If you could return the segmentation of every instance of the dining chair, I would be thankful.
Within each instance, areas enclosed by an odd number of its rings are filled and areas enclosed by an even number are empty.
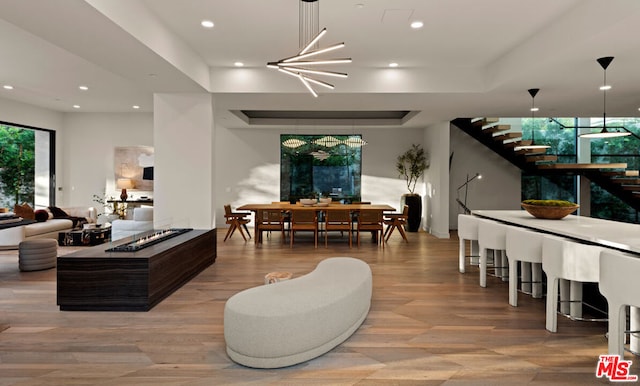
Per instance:
[[[382,210],[366,209],[361,209],[358,214],[357,225],[357,245],[360,246],[360,233],[364,231],[367,232],[371,232],[375,237],[376,242],[382,244],[383,249],[385,243],[383,233],[384,228]]]
[[[402,213],[394,213],[384,214],[384,223],[387,227],[385,230],[384,235],[386,238],[387,242],[395,229],[398,229],[404,241],[408,243],[408,240],[404,228],[408,218],[409,206],[405,205]]]
[[[558,304],[561,303],[560,312],[573,320],[579,320],[602,321],[602,319],[584,319],[582,306],[587,304],[582,301],[583,283],[598,283],[600,279],[600,254],[605,248],[594,245],[585,244],[557,236],[545,235],[543,240],[542,259],[542,268],[547,276],[546,319],[546,329],[551,332],[557,332],[557,324]]]
[[[316,211],[311,209],[296,209],[291,211],[290,236],[290,247],[293,247],[295,235],[295,231],[312,231],[314,234],[314,244],[317,249],[318,235],[318,216]]]
[[[243,231],[243,227],[247,233],[247,237],[251,238],[249,231],[246,225],[251,221],[247,218],[245,218],[251,214],[247,212],[233,212],[230,205],[224,205],[226,223],[229,227],[224,239],[223,242],[232,236],[236,229],[238,229],[244,240],[247,241],[247,238]]]
[[[486,287],[486,281],[488,265],[488,251],[493,250],[493,266],[496,275],[503,280],[507,280],[508,270],[508,264],[505,252],[506,248],[506,233],[507,225],[492,220],[484,219],[478,219],[478,240],[480,255],[479,261],[480,269],[480,277],[479,281],[481,287]]]
[[[509,305],[516,307],[517,305],[518,264],[520,265],[521,277],[520,283],[523,292],[529,292],[535,298],[541,298],[543,286],[542,271],[542,251],[544,234],[515,226],[507,226],[506,235],[506,253],[509,264]]]
[[[349,240],[349,247],[352,247],[352,233],[351,214],[349,210],[344,210],[327,210],[325,213],[325,247],[329,246],[328,245],[328,231],[340,231],[342,235],[344,231],[348,232]]]
[[[599,291],[607,298],[608,308],[608,354],[613,355],[618,355],[623,359],[625,348],[626,334],[633,334],[630,338],[630,351],[634,352],[637,347],[637,329],[637,311],[636,307],[640,307],[640,300],[638,296],[640,289],[640,282],[638,278],[640,274],[640,259],[636,256],[612,250],[604,250],[600,253],[599,262]],[[627,329],[627,317],[631,328]]]
[[[268,232],[269,235],[273,231],[279,231],[281,234],[281,243],[285,242],[284,216],[282,211],[278,209],[271,209],[267,210],[258,210],[256,213],[256,234],[255,243],[258,244],[263,242],[263,232]]]
[[[458,227],[459,249],[459,273],[465,273],[466,269],[466,258],[469,257],[470,263],[473,265],[479,265],[478,225],[479,218],[477,216],[464,214],[458,214]],[[466,241],[469,241],[470,247],[470,255],[466,256]]]

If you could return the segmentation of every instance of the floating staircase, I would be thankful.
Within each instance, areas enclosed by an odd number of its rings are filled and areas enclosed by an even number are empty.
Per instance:
[[[483,118],[479,119],[459,118],[450,122],[517,167],[530,174],[545,175],[582,175],[620,199],[636,210],[640,210],[640,172],[636,170],[626,170],[627,163],[589,164],[577,164],[557,163],[557,155],[547,154],[547,149],[516,149],[520,146],[530,145],[532,140],[522,140],[522,133],[510,131],[510,125],[500,124],[498,118]]]

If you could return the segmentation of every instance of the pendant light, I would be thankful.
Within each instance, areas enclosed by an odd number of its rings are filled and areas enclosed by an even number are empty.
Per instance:
[[[530,145],[516,146],[513,151],[524,150],[546,149],[551,147],[547,145],[536,144],[535,139],[535,122],[534,113],[539,110],[535,105],[535,97],[540,90],[537,88],[533,88],[528,90],[528,92],[532,98],[532,106],[530,110],[531,114],[532,122],[531,121],[532,127],[531,131],[532,133],[532,141]]]
[[[607,68],[615,57],[602,57],[597,59],[597,62],[600,64],[604,71],[604,80],[603,84],[600,88],[603,92],[603,123],[602,130],[598,132],[592,133],[588,133],[580,134],[579,137],[584,138],[608,138],[625,136],[632,135],[623,127],[610,127],[610,128],[619,130],[613,131],[607,130],[606,121],[606,91],[611,88],[606,81],[606,72]],[[625,131],[620,131],[621,128]]]
[[[323,59],[316,56],[345,47],[345,43],[338,43],[322,49],[317,48],[318,42],[327,32],[326,27],[319,31],[319,23],[318,0],[301,0],[299,21],[300,25],[300,50],[296,55],[273,62],[268,62],[266,67],[276,69],[283,73],[299,79],[300,81],[313,96],[317,97],[318,95],[312,85],[320,86],[331,89],[335,89],[334,85],[322,80],[315,78],[316,75],[331,77],[347,78],[346,73],[317,69],[317,65],[326,65],[346,63],[352,63],[352,58]]]

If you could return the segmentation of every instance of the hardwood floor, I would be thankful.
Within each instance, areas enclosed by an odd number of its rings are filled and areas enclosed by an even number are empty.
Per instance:
[[[559,316],[557,334],[546,332],[544,300],[519,293],[519,308],[508,306],[507,282],[489,276],[487,289],[478,287],[478,267],[468,267],[466,275],[457,272],[457,238],[441,240],[424,233],[408,233],[409,244],[395,234],[384,249],[365,240],[360,248],[349,249],[346,238],[330,237],[329,248],[314,248],[311,238],[300,234],[293,249],[281,245],[279,235],[274,235],[259,246],[236,235],[222,243],[226,229],[217,231],[219,256],[214,264],[148,312],[61,312],[56,305],[55,269],[36,272],[18,272],[17,251],[0,251],[0,327],[0,353],[0,385],[239,385],[243,384],[334,385],[441,385],[598,384],[607,382],[594,376],[598,355],[606,353],[606,323],[575,322]],[[235,364],[226,356],[223,332],[223,309],[226,300],[238,291],[262,284],[266,273],[273,271],[290,271],[297,277],[313,269],[320,260],[334,256],[350,256],[362,259],[371,266],[374,282],[372,306],[368,318],[350,339],[323,356],[289,368],[266,370],[249,369]],[[634,361],[631,373],[640,374],[636,357],[628,356]],[[60,247],[59,254],[68,253],[80,247]]]

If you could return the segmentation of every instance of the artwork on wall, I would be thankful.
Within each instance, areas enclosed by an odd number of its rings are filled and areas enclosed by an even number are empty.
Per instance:
[[[302,198],[330,197],[335,201],[353,202],[360,201],[362,140],[360,135],[300,135],[282,134],[281,138],[280,187],[280,200],[294,202]]]
[[[153,176],[154,154],[154,148],[149,146],[128,146],[126,147],[116,147],[114,157],[114,175],[115,181],[122,179],[130,179],[133,185],[132,189],[144,191],[153,191]]]

